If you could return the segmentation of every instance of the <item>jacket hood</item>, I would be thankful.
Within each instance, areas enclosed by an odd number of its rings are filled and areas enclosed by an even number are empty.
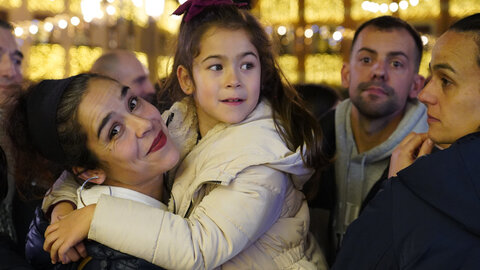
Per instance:
[[[172,139],[180,151],[180,162],[185,157],[196,144],[198,139],[198,122],[194,102],[192,98],[188,96],[180,101],[173,104],[171,108],[162,113],[162,117],[167,126]]]
[[[460,139],[448,148],[418,159],[415,163],[398,173],[399,180],[417,196],[447,216],[464,225],[465,229],[477,235],[480,235],[480,196],[480,133],[473,133]]]
[[[405,112],[403,117],[394,131],[387,140],[374,148],[359,155],[353,158],[364,159],[363,163],[372,163],[389,157],[401,140],[411,132],[425,132],[429,129],[426,120],[426,107],[422,103],[415,99],[406,103]],[[351,113],[352,102],[348,99],[338,105],[337,109],[335,124],[337,138],[337,149],[346,149],[356,147],[353,139],[353,135],[350,123],[351,119],[350,117]]]
[[[313,173],[313,170],[306,168],[301,158],[300,150],[290,151],[279,137],[273,122],[271,108],[268,102],[262,100],[243,122],[235,124],[220,123],[213,127],[202,139],[198,140],[198,122],[195,110],[195,105],[191,97],[187,97],[176,103],[167,111],[162,114],[163,119],[167,122],[170,135],[180,150],[180,162],[185,159],[193,148],[198,144],[197,151],[205,145],[211,145],[208,153],[203,154],[204,157],[211,155],[208,159],[216,160],[215,156],[229,156],[230,160],[223,160],[216,163],[218,175],[200,175],[199,181],[206,181],[210,179],[217,179],[227,186],[237,173],[241,171],[247,166],[264,165],[291,175],[292,180],[296,188],[300,189]],[[169,181],[172,182],[175,174],[171,172]],[[259,151],[262,155],[254,155]],[[174,173],[178,168],[173,168]]]

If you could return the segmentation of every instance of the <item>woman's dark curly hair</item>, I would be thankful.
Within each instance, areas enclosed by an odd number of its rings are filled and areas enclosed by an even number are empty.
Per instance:
[[[27,98],[29,94],[37,85],[34,85],[20,95],[8,114],[6,125],[8,134],[15,150],[15,176],[18,188],[27,194],[31,194],[32,181],[36,182],[35,189],[41,194],[34,194],[43,196],[45,191],[48,190],[61,173],[62,171],[67,170],[71,171],[71,167],[78,166],[87,169],[94,169],[99,167],[99,160],[87,147],[87,136],[85,131],[79,123],[78,114],[78,108],[91,79],[102,79],[113,80],[109,78],[95,74],[79,74],[67,85],[58,105],[56,118],[58,138],[66,157],[62,163],[54,162],[50,161],[43,157],[32,143],[32,140],[28,131],[27,114]]]

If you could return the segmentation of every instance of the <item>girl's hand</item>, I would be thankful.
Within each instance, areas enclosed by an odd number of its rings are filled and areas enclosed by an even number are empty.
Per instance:
[[[56,223],[62,218],[70,213],[75,210],[74,206],[71,202],[67,201],[63,201],[56,204],[53,208],[51,214],[51,220],[50,224]],[[86,249],[82,241],[70,249],[66,252],[66,262],[73,262],[77,261],[81,258],[87,257]]]
[[[389,174],[389,178],[397,175],[399,171],[411,165],[418,157],[431,153],[434,145],[433,141],[429,139],[426,133],[416,133],[412,132],[404,138],[400,144],[398,145],[392,153],[390,161]]]
[[[49,251],[53,265],[59,261],[65,264],[70,262],[72,258],[68,258],[67,253],[88,236],[88,233],[96,205],[94,204],[72,212],[66,216],[62,217],[57,221],[49,226],[46,231],[45,234],[44,250]],[[84,247],[81,253],[85,253]]]

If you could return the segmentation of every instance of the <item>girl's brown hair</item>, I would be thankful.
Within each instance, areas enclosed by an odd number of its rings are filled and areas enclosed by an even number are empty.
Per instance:
[[[290,149],[294,151],[300,147],[302,158],[306,165],[311,168],[322,168],[326,162],[322,154],[321,147],[322,135],[321,130],[316,120],[310,112],[306,109],[306,105],[295,89],[290,85],[281,71],[276,61],[271,42],[263,27],[255,17],[248,10],[239,9],[233,5],[208,6],[200,13],[187,22],[182,21],[180,28],[173,65],[173,70],[163,86],[165,91],[169,91],[172,98],[177,101],[185,96],[180,86],[177,76],[176,71],[179,66],[184,66],[192,79],[192,67],[194,58],[200,54],[200,42],[204,34],[213,27],[234,30],[242,29],[249,35],[250,41],[258,51],[261,65],[261,84],[260,97],[269,101],[273,109],[273,117],[277,131]]]

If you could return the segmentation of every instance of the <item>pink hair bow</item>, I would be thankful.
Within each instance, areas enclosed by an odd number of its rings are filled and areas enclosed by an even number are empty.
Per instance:
[[[234,5],[238,7],[246,6],[248,3],[235,3],[231,0],[189,0],[178,7],[173,13],[175,15],[180,15],[185,14],[184,20],[187,22],[200,13],[207,7],[211,6],[228,5]]]

